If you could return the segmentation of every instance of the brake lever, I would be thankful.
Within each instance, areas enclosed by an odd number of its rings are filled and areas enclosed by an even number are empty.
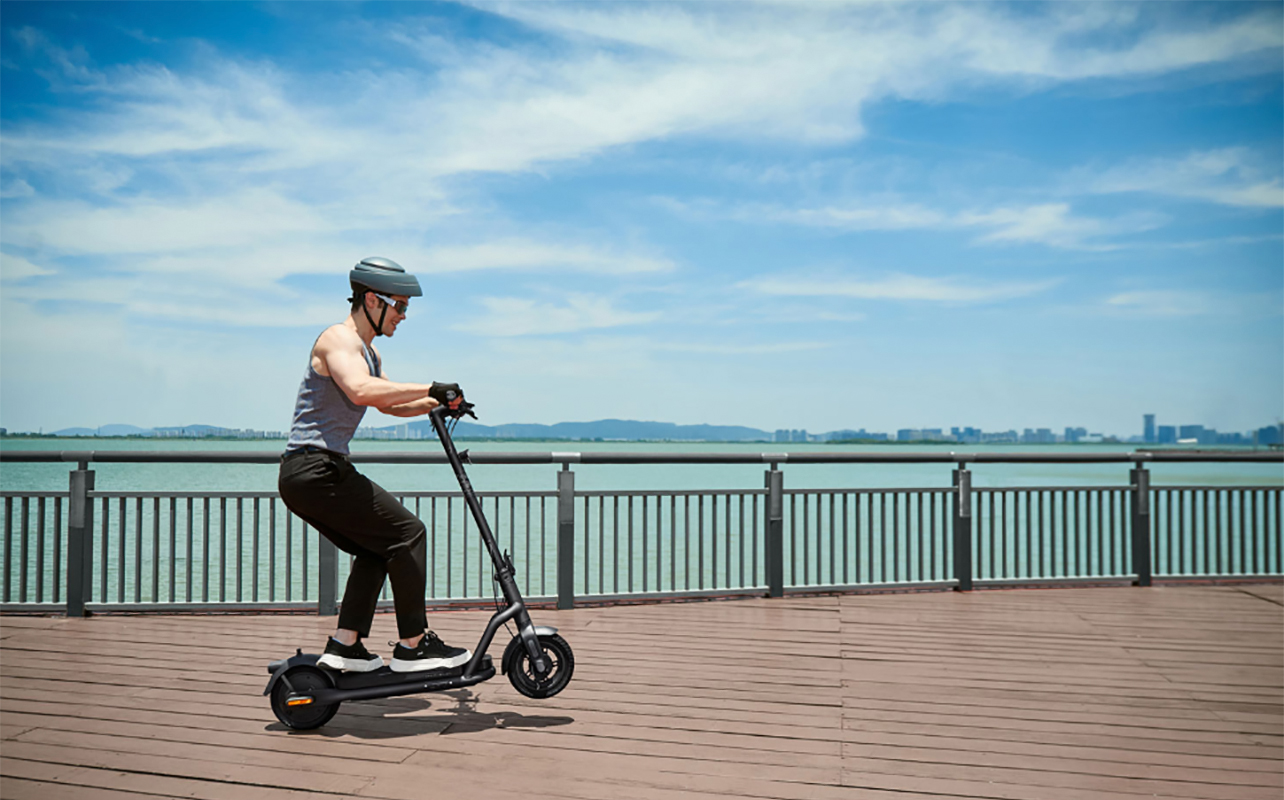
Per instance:
[[[476,414],[472,410],[476,405],[463,400],[458,407],[450,412],[450,415],[456,419],[461,419],[466,415],[471,417],[477,419]]]

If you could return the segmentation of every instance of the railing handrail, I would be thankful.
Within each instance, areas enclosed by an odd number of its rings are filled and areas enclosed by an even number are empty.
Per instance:
[[[693,452],[669,453],[645,452],[529,452],[469,451],[469,462],[476,464],[530,465],[535,464],[787,464],[930,463],[957,464],[982,463],[1058,463],[1069,464],[1193,462],[1229,462],[1284,463],[1284,450],[1242,452],[1141,450],[1122,452],[1082,453],[945,451],[941,452]],[[280,462],[280,453],[268,451],[192,451],[24,450],[0,451],[0,462],[116,463],[206,463],[271,464]],[[353,452],[349,458],[356,463],[423,465],[448,463],[443,452]]]

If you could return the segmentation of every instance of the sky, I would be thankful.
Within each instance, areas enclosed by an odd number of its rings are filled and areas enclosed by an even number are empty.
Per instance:
[[[392,380],[459,382],[488,425],[618,418],[805,429],[1085,427],[1094,432],[1140,434],[1142,415],[1242,432],[1284,416],[1284,15],[1280,3],[325,3],[0,3],[0,16],[0,427],[32,431],[116,423],[286,429],[313,339],[347,314],[347,271],[364,256],[390,257],[417,275],[425,290],[394,337],[377,341]],[[398,423],[373,411],[365,424]]]

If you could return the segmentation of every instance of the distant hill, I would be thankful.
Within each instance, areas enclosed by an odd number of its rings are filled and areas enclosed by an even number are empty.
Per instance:
[[[150,430],[131,425],[121,424],[113,424],[94,428],[76,427],[55,431],[53,435],[70,437],[85,436],[125,436],[147,434]]]
[[[212,435],[218,435],[230,430],[224,427],[201,424],[194,424],[192,425],[155,428],[145,432],[160,436],[189,436],[200,437]]]
[[[536,424],[507,424],[491,426],[461,421],[455,431],[458,436],[484,438],[574,439],[704,441],[769,441],[773,435],[765,431],[742,426],[684,425],[664,422],[605,419],[591,422],[565,422],[552,425]],[[427,438],[433,435],[431,421],[421,420],[409,425]],[[387,431],[399,426],[388,426]]]
[[[743,426],[683,425],[665,422],[605,419],[588,422],[564,422],[551,425],[514,423],[491,426],[461,421],[455,432],[460,437],[512,439],[609,440],[630,441],[641,440],[676,441],[770,441],[774,436],[766,431]],[[240,432],[217,426],[198,424],[147,429],[131,425],[113,424],[97,428],[75,427],[57,431],[52,435],[69,437],[112,436],[151,436],[172,438],[236,435]],[[430,420],[422,419],[408,424],[421,438],[434,438]],[[392,433],[402,425],[388,425],[375,429]]]

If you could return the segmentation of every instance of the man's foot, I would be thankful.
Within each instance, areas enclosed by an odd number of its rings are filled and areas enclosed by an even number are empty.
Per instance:
[[[354,645],[344,645],[333,638],[329,638],[324,653],[318,660],[319,665],[330,669],[355,672],[366,672],[373,671],[384,665],[381,656],[370,654],[359,639]]]
[[[411,672],[451,668],[461,666],[469,661],[472,655],[469,650],[446,645],[434,632],[428,630],[415,648],[407,648],[397,642],[389,668],[395,672]]]

